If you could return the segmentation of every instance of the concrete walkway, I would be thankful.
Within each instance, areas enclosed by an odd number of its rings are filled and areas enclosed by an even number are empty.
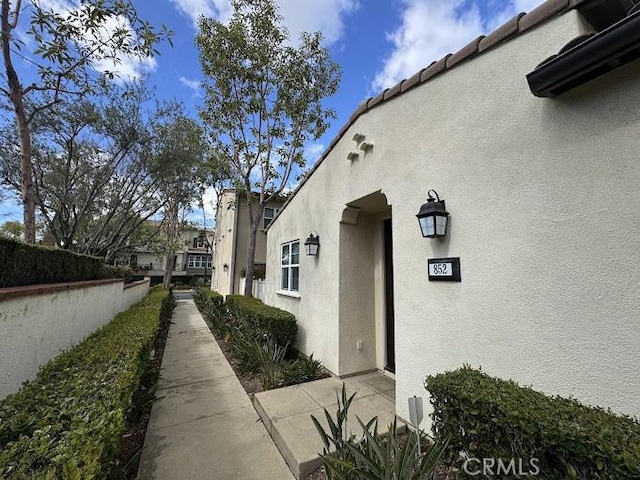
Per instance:
[[[211,479],[228,480],[286,480],[294,478],[275,446],[252,404],[191,299],[180,295],[173,317],[162,362],[161,376],[147,431],[138,474],[138,479],[195,480]]]

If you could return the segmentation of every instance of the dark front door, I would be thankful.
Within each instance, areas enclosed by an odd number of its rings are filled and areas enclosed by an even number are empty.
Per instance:
[[[392,224],[391,219],[384,220],[384,245],[385,267],[385,293],[386,315],[386,365],[385,369],[391,372],[395,373],[395,339],[394,316],[394,296],[393,273],[392,242]]]

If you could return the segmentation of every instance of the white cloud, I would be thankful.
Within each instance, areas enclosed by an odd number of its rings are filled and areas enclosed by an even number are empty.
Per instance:
[[[321,31],[325,39],[326,45],[331,45],[340,39],[343,33],[345,15],[356,10],[359,6],[359,0],[276,0],[291,38],[295,42],[299,37],[300,33],[304,31],[310,32]],[[195,26],[200,15],[217,19],[226,23],[232,15],[231,1],[227,0],[171,0],[177,10],[181,13],[190,17]]]
[[[344,16],[358,9],[360,3],[356,0],[277,0],[284,22],[288,29],[292,40],[296,41],[302,32],[312,32],[321,31],[325,39],[325,44],[328,46],[333,44],[341,38],[344,30]]]
[[[206,227],[211,229],[215,222],[215,213],[217,197],[214,187],[207,187],[202,197],[202,205],[199,200],[191,204],[191,211],[188,217],[190,221],[195,223],[200,226],[202,226],[206,216]],[[202,206],[204,206],[204,218],[203,215],[203,210]]]
[[[493,30],[520,11],[529,11],[543,0],[511,0],[491,18],[482,18],[476,1],[460,0],[402,0],[401,25],[387,36],[393,46],[391,54],[387,57],[381,70],[376,74],[371,89],[376,93],[395,84],[405,78],[409,77],[432,62],[458,50],[479,35]]]
[[[182,14],[191,18],[195,27],[197,25],[197,21],[200,16],[215,18],[225,22],[231,17],[232,11],[231,1],[227,0],[171,0],[177,10]]]
[[[183,76],[180,76],[179,79],[180,82],[195,93],[198,94],[201,86],[201,82],[197,80],[192,80],[187,78]]]
[[[386,60],[382,69],[375,77],[372,86],[375,92],[391,86],[399,81],[412,75],[432,61],[438,59],[455,50],[483,32],[483,26],[479,11],[475,5],[464,11],[459,8],[465,4],[462,0],[404,0],[405,7],[401,15],[401,26],[388,36],[393,45],[393,51]]]
[[[320,143],[311,143],[306,145],[304,149],[304,156],[307,162],[307,166],[312,165],[318,160],[320,156],[325,150],[325,145]]]

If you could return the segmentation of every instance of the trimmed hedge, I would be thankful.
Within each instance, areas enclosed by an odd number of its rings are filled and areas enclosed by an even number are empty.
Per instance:
[[[197,288],[193,298],[196,305],[201,313],[210,317],[211,318],[219,318],[224,312],[224,297],[220,294],[205,287]]]
[[[116,316],[113,321],[97,331],[71,350],[60,355],[43,367],[34,381],[28,382],[16,393],[0,401],[0,479],[89,479],[104,478],[117,452],[131,407],[132,397],[137,390],[160,323],[169,320],[175,301],[172,294],[162,290],[154,290],[142,301]]]
[[[514,382],[493,378],[480,371],[465,366],[455,371],[427,377],[424,385],[431,395],[433,430],[438,438],[450,437],[449,452],[453,459],[461,451],[474,458],[526,459],[538,458],[541,479],[640,479],[640,423],[633,418],[616,415],[609,410],[585,406],[573,399],[550,397]]]
[[[227,295],[226,299],[227,309],[232,316],[236,318],[245,334],[258,338],[266,336],[272,339],[281,346],[292,347],[295,343],[297,332],[297,326],[295,316],[288,312],[272,306],[266,305],[259,299],[251,297],[246,297],[242,295]]]
[[[106,266],[101,258],[75,253],[65,250],[29,244],[5,238],[0,237],[0,263],[2,267],[0,271],[0,288],[17,286],[80,281],[113,278],[128,278],[130,271],[124,268]]]

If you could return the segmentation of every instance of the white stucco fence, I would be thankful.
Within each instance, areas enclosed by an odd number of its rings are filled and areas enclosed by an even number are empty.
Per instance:
[[[0,399],[18,390],[23,382],[34,379],[40,367],[64,351],[74,346],[96,330],[111,321],[117,313],[127,309],[140,300],[149,292],[150,279],[124,286],[122,280],[108,280],[32,286],[13,289],[0,289],[0,293],[13,292],[6,295],[6,299],[0,301]]]

